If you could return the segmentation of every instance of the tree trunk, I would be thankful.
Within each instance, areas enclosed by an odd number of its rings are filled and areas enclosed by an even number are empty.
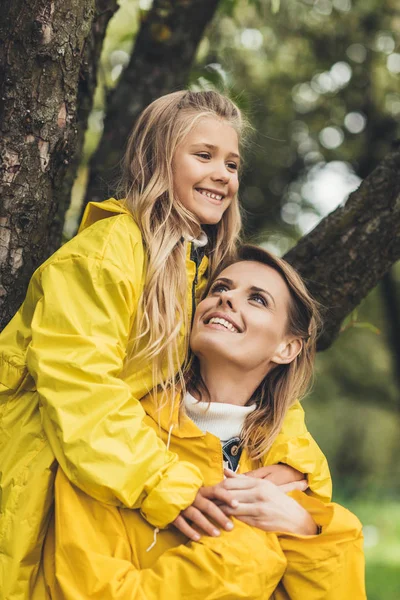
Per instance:
[[[0,157],[0,194],[2,201],[0,212],[0,326],[4,326],[23,300],[29,279],[34,269],[60,245],[63,218],[67,203],[67,188],[60,192],[66,174],[77,147],[82,145],[84,129],[77,128],[86,120],[90,102],[89,96],[94,90],[95,72],[90,63],[99,54],[107,17],[104,13],[114,2],[87,0],[66,0],[56,3],[51,0],[3,0],[0,5],[2,17],[0,27]],[[93,19],[96,26],[91,34]],[[87,94],[86,105],[82,100]]]
[[[60,241],[65,219],[65,215],[70,205],[71,193],[81,159],[88,120],[93,104],[94,94],[96,89],[99,63],[104,39],[109,21],[118,8],[117,0],[96,0],[96,10],[92,25],[90,34],[86,40],[80,62],[80,71],[78,80],[76,125],[77,133],[75,141],[75,152],[70,161],[60,188],[57,193],[57,211],[53,220],[49,237],[51,252],[59,247]]]
[[[85,203],[92,200],[99,201],[114,193],[115,184],[119,171],[119,166],[127,139],[135,121],[142,110],[155,99],[167,93],[183,88],[187,83],[191,66],[199,43],[207,26],[215,12],[220,0],[155,0],[153,6],[144,16],[137,36],[134,50],[130,62],[124,71],[116,88],[109,97],[103,135],[99,146],[90,163],[90,175]]]
[[[383,160],[377,168],[364,180],[359,189],[351,194],[347,202],[325,218],[314,230],[304,237],[299,242],[285,257],[300,272],[307,282],[310,290],[323,306],[324,330],[319,342],[319,350],[325,349],[333,342],[339,331],[342,321],[360,302],[378,282],[400,256],[400,149],[398,148]]]

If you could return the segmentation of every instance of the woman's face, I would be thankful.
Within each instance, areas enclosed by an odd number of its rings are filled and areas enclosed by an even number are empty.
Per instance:
[[[238,138],[237,134],[231,125],[225,121],[211,117],[206,117],[199,120],[195,126],[176,149],[172,163],[174,183],[174,190],[181,203],[198,218],[200,224],[217,224],[231,203],[238,191],[238,171],[239,159]]]
[[[290,293],[284,280],[279,273],[269,266],[254,261],[240,261],[226,268],[214,282],[207,297],[197,306],[190,340],[191,348],[201,361],[226,362],[246,371],[259,369],[266,374],[275,363],[290,362],[293,358],[292,336],[287,335],[287,322]]]

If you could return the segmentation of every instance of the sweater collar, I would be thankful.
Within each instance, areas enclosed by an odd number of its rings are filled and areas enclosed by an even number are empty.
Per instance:
[[[184,398],[184,404],[186,413],[203,432],[208,432],[214,435],[223,441],[229,440],[234,437],[239,437],[246,418],[256,408],[256,404],[249,406],[243,406],[223,403],[199,401],[187,392]]]

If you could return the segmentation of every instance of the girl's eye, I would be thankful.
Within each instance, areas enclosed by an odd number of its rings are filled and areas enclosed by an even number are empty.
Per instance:
[[[232,162],[228,163],[227,162],[227,167],[232,170],[237,171],[238,169],[238,165],[236,163]]]
[[[210,292],[213,293],[220,293],[225,291],[228,290],[228,286],[224,284],[220,283],[215,283],[211,288]]]
[[[206,160],[210,158],[210,154],[206,152],[200,152],[196,154],[198,156],[203,159],[207,159]]]
[[[258,294],[253,294],[250,299],[256,302],[261,305],[266,307],[268,306],[268,302],[266,300],[262,295]]]

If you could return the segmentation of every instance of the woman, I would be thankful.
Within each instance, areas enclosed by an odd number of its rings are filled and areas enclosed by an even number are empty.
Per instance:
[[[236,501],[214,504],[209,513],[217,522],[223,515],[234,518],[234,528],[215,537],[200,536],[199,528],[193,529],[195,511],[204,510],[204,498],[199,490],[193,505],[183,510],[175,522],[180,528],[153,529],[144,511],[117,508],[96,501],[73,485],[60,468],[57,474],[55,516],[47,536],[41,574],[33,599],[46,597],[58,600],[99,597],[103,600],[184,598],[207,599],[267,599],[271,597],[296,600],[364,598],[362,539],[360,523],[353,515],[338,505],[326,504],[299,491],[288,497],[272,483],[259,477],[260,471],[280,456],[269,451],[272,444],[279,449],[279,436],[284,436],[286,452],[304,474],[308,464],[296,446],[290,447],[290,432],[281,432],[286,412],[309,381],[316,339],[316,308],[300,279],[286,263],[259,249],[247,248],[242,252],[241,259],[224,268],[212,283],[206,296],[196,310],[191,337],[194,358],[187,385],[188,391],[183,398],[150,395],[141,402],[146,414],[145,421],[180,459],[194,464],[201,471],[205,485],[222,494],[229,492]],[[223,456],[241,475],[223,478]],[[160,491],[160,497],[152,497],[152,512],[162,508],[166,499]],[[179,504],[179,497],[166,494],[170,505]],[[310,480],[311,488],[319,481],[320,473],[315,472]],[[187,536],[182,534],[182,527],[187,527]]]

